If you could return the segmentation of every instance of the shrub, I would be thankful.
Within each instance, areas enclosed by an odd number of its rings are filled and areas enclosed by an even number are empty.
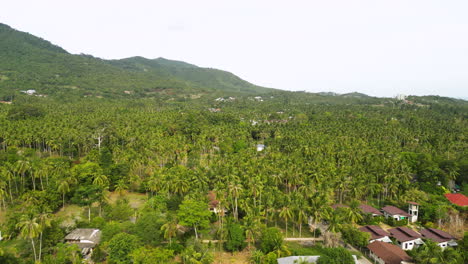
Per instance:
[[[319,259],[318,258],[317,264],[353,264],[355,263],[353,258],[350,252],[343,248],[340,247],[336,248],[327,248],[323,249],[323,253]]]
[[[140,242],[136,236],[125,233],[121,233],[114,236],[109,242],[108,247],[109,259],[114,263],[122,264],[127,263],[131,263],[131,258],[129,254],[134,250],[138,248],[140,244]]]
[[[240,251],[244,249],[246,245],[244,231],[240,225],[240,224],[229,222],[227,228],[227,233],[228,231],[226,243],[225,242],[224,247],[227,251],[231,252],[236,251]]]
[[[265,230],[262,235],[261,240],[260,246],[262,251],[266,254],[275,250],[281,248],[281,247],[283,243],[283,236],[281,232],[278,228],[271,227],[266,229]]]

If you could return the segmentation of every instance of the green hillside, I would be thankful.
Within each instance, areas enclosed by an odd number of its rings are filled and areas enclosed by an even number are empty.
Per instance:
[[[271,89],[259,87],[249,83],[230,73],[221,70],[202,68],[183,62],[173,61],[161,58],[153,60],[137,57],[119,60],[104,60],[88,55],[73,55],[61,48],[33,35],[15,30],[4,24],[0,24],[0,97],[8,97],[22,90],[34,89],[40,94],[52,96],[88,96],[121,97],[125,96],[144,97],[159,96],[157,97],[186,96],[192,94],[214,93],[227,94],[249,94],[266,92]]]

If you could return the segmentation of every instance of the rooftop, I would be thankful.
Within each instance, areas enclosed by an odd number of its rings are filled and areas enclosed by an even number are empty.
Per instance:
[[[392,244],[378,241],[375,241],[367,246],[369,249],[371,251],[381,259],[387,264],[399,264],[403,261],[408,261],[408,262],[412,260],[407,254],[407,253],[397,246]]]
[[[410,215],[406,212],[394,206],[386,206],[381,209],[391,215],[400,215],[408,217],[412,216]]]
[[[451,235],[441,230],[432,228],[428,228],[426,229],[422,229],[420,232],[423,237],[426,238],[433,240],[435,242],[440,243],[449,241],[455,238]]]
[[[369,226],[364,226],[358,229],[361,230],[359,231],[370,233],[371,235],[371,239],[378,239],[382,238],[386,236],[390,236],[390,234],[378,226],[374,225],[367,225]]]
[[[359,207],[364,213],[380,215],[383,215],[379,210],[369,205],[365,204],[361,204]]]
[[[74,230],[65,237],[65,240],[68,242],[76,243],[84,245],[98,244],[100,240],[101,235],[101,231],[99,229],[85,228],[80,228]]]
[[[445,197],[452,203],[461,206],[468,206],[468,197],[462,194],[458,193],[454,194],[445,194]]]
[[[317,259],[318,261],[319,256],[290,256],[288,257],[278,258],[277,260],[278,264],[290,264],[297,263],[297,261],[302,260],[308,261],[306,262],[309,263],[316,263]]]
[[[398,241],[403,242],[414,240],[423,237],[418,233],[409,228],[405,227],[396,227],[398,228],[389,229],[388,231],[390,232],[391,236],[397,239]]]

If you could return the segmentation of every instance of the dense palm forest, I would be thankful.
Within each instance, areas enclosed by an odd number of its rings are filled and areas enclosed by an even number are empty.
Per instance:
[[[19,34],[2,24],[0,34],[11,36],[1,39],[0,90],[6,101],[0,104],[0,214],[0,263],[81,263],[79,248],[63,244],[63,237],[77,226],[102,229],[102,239],[92,256],[92,262],[101,263],[214,263],[216,252],[248,250],[251,263],[276,263],[276,257],[304,254],[305,249],[285,244],[276,237],[320,236],[320,223],[325,223],[330,237],[342,233],[344,238],[352,225],[369,223],[376,220],[365,218],[356,211],[356,204],[362,201],[375,206],[394,205],[405,209],[407,200],[421,203],[419,224],[423,226],[445,228],[462,239],[467,209],[450,204],[443,195],[457,186],[464,192],[468,192],[468,105],[466,101],[437,97],[410,97],[405,101],[393,99],[368,97],[361,94],[329,95],[271,90],[249,84],[228,73],[198,67],[180,62],[135,58],[117,61],[105,61],[82,55],[71,55],[59,48],[29,35]],[[447,251],[454,263],[463,263],[463,250],[467,245],[466,238],[457,250]],[[331,254],[326,247],[313,247],[322,257]],[[33,89],[46,96],[25,95],[19,91]],[[346,204],[350,207],[333,211],[331,204]],[[22,37],[22,46],[11,43]],[[8,57],[19,52],[25,57]],[[171,93],[162,93],[159,89],[170,89]],[[139,205],[132,197],[142,198]]]

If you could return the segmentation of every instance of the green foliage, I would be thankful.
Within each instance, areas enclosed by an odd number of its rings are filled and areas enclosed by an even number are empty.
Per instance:
[[[359,219],[358,201],[365,201],[377,207],[386,204],[401,206],[409,200],[421,203],[419,218],[422,224],[436,223],[440,218],[446,222],[448,214],[464,213],[466,209],[454,207],[442,196],[452,179],[461,186],[468,178],[467,135],[468,102],[438,97],[414,97],[410,100],[427,106],[411,105],[388,98],[372,98],[360,94],[332,95],[258,89],[229,74],[200,68],[181,62],[135,58],[116,61],[106,61],[84,55],[73,55],[45,41],[0,25],[0,98],[12,100],[12,104],[0,104],[0,206],[3,220],[2,233],[17,242],[18,253],[25,261],[34,262],[31,240],[40,245],[36,228],[21,233],[29,220],[34,228],[40,213],[53,211],[68,218],[68,210],[79,205],[94,216],[98,213],[103,216],[77,222],[77,226],[99,227],[103,230],[102,249],[106,250],[106,243],[122,232],[134,235],[147,246],[158,244],[163,238],[178,254],[191,246],[181,246],[194,234],[187,229],[211,231],[207,237],[228,238],[226,215],[233,215],[238,223],[242,223],[250,246],[261,245],[260,232],[263,226],[287,226],[287,235],[301,229],[308,218],[315,224],[326,221],[330,231],[339,231],[344,222],[376,223],[377,218]],[[53,222],[43,233],[43,248],[45,255],[55,251],[60,232]],[[109,206],[107,198],[124,197],[126,192],[136,192],[152,197],[141,209],[139,201],[128,203],[121,200]],[[287,250],[281,242],[268,248],[262,259],[267,261],[286,254]],[[46,97],[18,94],[18,90],[35,89]],[[330,204],[347,202],[349,209],[330,210]],[[219,214],[209,213],[207,192],[217,193],[209,202],[210,207],[220,210]],[[205,250],[192,245],[194,251],[186,256],[203,255]],[[266,151],[256,152],[255,144],[267,145]],[[252,98],[262,92],[262,103]],[[136,224],[129,222],[132,216],[137,220]],[[298,234],[309,236],[309,231]]]
[[[154,246],[158,245],[161,241],[162,237],[161,227],[164,223],[164,217],[160,213],[152,212],[147,212],[140,216],[136,222],[134,229],[135,234],[137,235],[144,244]]]
[[[53,254],[45,256],[43,263],[46,264],[77,264],[82,262],[81,252],[78,246],[76,246],[78,245],[58,243],[60,244],[57,244],[53,253]]]
[[[108,221],[104,227],[103,226],[101,238],[101,242],[105,242],[110,240],[116,235],[122,232],[123,232],[123,224],[114,221],[110,221],[109,223]]]
[[[123,222],[125,221],[129,221],[130,217],[134,214],[134,209],[131,208],[127,199],[118,199],[115,203],[114,205],[111,205],[106,208],[106,218],[110,220]]]
[[[5,248],[0,247],[0,263],[15,264],[20,264],[20,258],[16,257],[15,254],[11,253],[12,252],[7,252]]]
[[[182,263],[187,264],[209,264],[213,262],[213,256],[206,248],[194,246],[195,245],[188,245],[185,249],[185,250],[181,252],[181,255]]]
[[[263,260],[265,255],[262,251],[258,250],[256,250],[252,252],[249,260],[251,264],[261,264]]]
[[[382,222],[385,222],[385,217],[381,216],[374,217],[372,214],[363,214],[363,219],[357,223],[359,223],[359,225],[377,225]]]
[[[319,244],[320,245],[310,246],[302,245],[302,244],[295,242],[286,242],[287,247],[290,251],[292,256],[310,256],[321,255],[323,247]]]
[[[337,248],[325,248],[323,249],[323,253],[317,261],[317,264],[353,264],[354,260],[350,252],[344,248],[339,247]]]
[[[60,228],[59,223],[59,222],[54,220],[50,222],[50,226],[45,227],[44,231],[43,232],[43,239],[42,246],[43,244],[43,249],[42,249],[45,253],[53,251],[53,249],[59,242],[63,241],[65,234],[64,230]]]
[[[350,244],[354,246],[362,248],[368,245],[369,243],[370,238],[371,238],[369,233],[365,232],[363,232],[352,226],[348,225],[343,227],[342,226],[341,231],[342,237],[345,242]]]
[[[100,262],[104,261],[107,257],[107,256],[106,252],[102,249],[101,245],[97,244],[99,245],[96,245],[91,256],[92,261],[99,263]]]
[[[246,244],[245,241],[246,237],[245,236],[245,232],[241,226],[240,224],[230,221],[227,226],[227,238],[224,247],[227,251],[231,252],[236,251],[241,251],[245,248]]]
[[[434,241],[426,240],[424,245],[407,252],[413,259],[417,263],[425,264],[436,263],[443,263],[452,264],[463,263],[464,256],[463,255],[464,253],[449,247],[443,250]]]
[[[143,264],[164,263],[173,263],[172,259],[173,259],[174,255],[172,250],[165,249],[159,248],[153,248],[141,247],[137,249],[136,249],[131,253],[132,259],[132,263],[135,264]]]
[[[10,120],[24,120],[30,118],[36,118],[41,117],[44,115],[44,111],[39,107],[34,105],[14,105],[8,112],[6,117]]]
[[[176,92],[182,94],[179,98],[183,100],[186,95],[220,91],[230,91],[234,93],[259,93],[268,91],[268,89],[253,85],[228,72],[212,69],[202,68],[182,62],[173,61],[161,58],[152,60],[139,57],[135,57],[119,60],[104,60],[88,55],[71,55],[61,48],[53,45],[49,42],[26,33],[17,31],[0,23],[0,50],[2,57],[0,64],[0,89],[2,98],[19,92],[14,88],[22,86],[22,90],[37,89],[39,94],[68,97],[79,96],[91,96],[124,97],[131,98],[149,96],[153,97],[170,95]]]
[[[133,235],[125,233],[120,233],[116,235],[109,241],[108,246],[109,262],[119,264],[130,263],[132,258],[129,254],[139,247],[141,243],[137,237]]]
[[[183,201],[179,209],[177,214],[180,224],[189,227],[193,227],[195,231],[196,236],[198,239],[198,229],[203,228],[207,228],[209,224],[209,220],[211,213],[208,209],[208,207],[206,203],[202,201],[199,201],[188,198]]]
[[[460,241],[459,242],[459,247],[461,252],[463,252],[465,261],[466,260],[468,260],[468,232],[465,232],[464,235],[463,239]]]
[[[385,223],[393,227],[397,227],[404,226],[408,224],[408,220],[407,219],[399,220],[395,220],[394,218],[390,217],[386,218],[385,219]]]
[[[281,232],[278,228],[271,227],[264,230],[261,237],[260,241],[260,247],[262,251],[266,254],[270,252],[276,251],[281,249],[283,245],[283,236]]]

